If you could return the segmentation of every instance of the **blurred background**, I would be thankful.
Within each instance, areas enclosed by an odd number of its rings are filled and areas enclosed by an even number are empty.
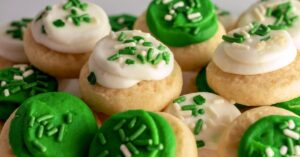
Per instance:
[[[0,24],[2,24],[10,21],[16,19],[23,17],[32,17],[36,15],[39,11],[49,4],[53,4],[62,0],[0,0]],[[130,13],[136,15],[138,15],[144,11],[151,0],[87,0],[99,4],[109,15],[123,13]],[[243,11],[251,4],[255,2],[255,0],[212,0],[221,7],[231,11],[233,14],[238,15]]]

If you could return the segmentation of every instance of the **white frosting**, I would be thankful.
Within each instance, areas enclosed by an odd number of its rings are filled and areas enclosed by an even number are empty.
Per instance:
[[[203,92],[198,93],[194,93],[183,96],[187,99],[183,102],[179,103],[174,103],[168,106],[167,110],[165,111],[177,117],[182,121],[190,128],[193,133],[194,131],[195,125],[198,120],[201,119],[203,120],[203,124],[201,132],[197,135],[195,135],[196,140],[203,140],[205,143],[205,147],[199,148],[200,150],[205,149],[216,151],[218,146],[219,140],[220,137],[228,125],[237,117],[241,114],[239,110],[234,106],[234,102],[229,101],[217,95],[211,93]],[[200,95],[205,99],[205,103],[201,105],[197,105],[197,111],[200,109],[204,109],[205,113],[201,115],[193,116],[191,111],[185,111],[181,110],[182,105],[183,106],[194,104],[193,97]]]
[[[292,14],[300,16],[300,2],[297,0],[269,0],[267,1],[261,1],[256,3],[245,12],[240,19],[238,25],[239,27],[247,25],[252,22],[257,21],[264,24],[272,24],[277,20],[273,17],[266,17],[266,11],[268,7],[275,7],[279,4],[285,3],[290,1],[293,7],[292,8]],[[293,26],[287,29],[287,30],[290,34],[292,37],[294,42],[295,42],[297,49],[300,49],[300,20],[298,19],[294,24]]]
[[[122,55],[118,60],[114,61],[109,61],[108,58],[118,52],[119,47],[125,46],[122,42],[118,41],[117,38],[119,36],[120,32],[112,33],[108,36],[99,41],[90,58],[88,64],[90,72],[94,72],[97,79],[97,83],[105,87],[110,88],[127,88],[131,87],[144,80],[160,80],[165,78],[171,74],[173,70],[174,64],[174,59],[173,55],[166,46],[166,50],[170,55],[170,60],[168,65],[166,62],[162,61],[157,65],[153,65],[149,63],[141,64],[139,60],[136,57],[136,55]],[[156,47],[163,44],[157,40],[149,34],[134,30],[135,31],[123,31],[129,39],[133,36],[141,36],[145,38],[145,40],[153,43],[154,53],[154,59],[160,51]],[[144,57],[147,53],[147,50],[151,47],[142,46],[141,44],[137,44],[137,54],[142,54]],[[135,60],[135,64],[129,65],[125,64],[125,61],[128,59]]]
[[[92,3],[88,3],[88,7],[86,11],[83,11],[77,8],[72,8],[77,11],[78,15],[88,14],[91,18],[91,22],[89,23],[82,22],[80,26],[76,26],[71,19],[65,18],[70,14],[70,10],[64,10],[63,7],[64,3],[60,3],[52,6],[52,9],[45,14],[42,19],[35,22],[33,22],[31,29],[35,41],[51,49],[59,52],[68,53],[80,53],[91,52],[95,46],[98,41],[110,33],[110,28],[109,21],[107,15],[102,8]],[[52,23],[58,19],[62,19],[65,23],[65,27],[57,27]],[[43,34],[41,30],[43,24],[48,35]]]
[[[19,63],[27,63],[28,61],[27,57],[25,54],[23,46],[23,41],[17,39],[13,39],[11,36],[6,33],[6,31],[10,29],[10,24],[7,24],[0,27],[0,57],[5,59],[8,60]]]
[[[267,35],[263,37],[256,35],[247,35],[248,39],[244,42],[240,44],[236,43],[222,42],[218,47],[213,58],[214,63],[223,71],[225,72],[242,75],[253,75],[265,73],[274,71],[284,67],[288,65],[293,62],[297,54],[297,50],[290,36],[286,31],[281,30],[279,31],[272,31]],[[242,32],[248,32],[250,27],[247,26],[242,28],[237,29],[229,33],[229,36],[232,36],[232,34],[237,32],[242,34]],[[270,36],[270,39],[266,41],[261,41],[265,37]]]

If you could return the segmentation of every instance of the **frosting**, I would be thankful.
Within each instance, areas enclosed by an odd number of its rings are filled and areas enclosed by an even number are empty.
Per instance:
[[[284,102],[275,104],[274,106],[278,107],[283,108],[290,111],[295,113],[296,114],[300,116],[300,107],[299,109],[300,101],[300,97],[297,97],[297,98]]]
[[[25,64],[19,64],[9,68],[1,69],[0,72],[0,120],[6,120],[11,113],[21,104],[28,98],[34,95],[53,91],[57,91],[57,87],[58,85],[56,79],[40,71],[32,66],[29,66]]]
[[[173,70],[174,64],[174,57],[170,50],[149,34],[136,30],[132,31],[123,31],[111,34],[100,41],[99,42],[93,52],[88,62],[89,69],[91,73],[87,79],[93,85],[97,83],[102,86],[109,88],[129,88],[144,80],[160,80],[165,78],[170,75]]]
[[[29,157],[81,157],[87,155],[89,146],[97,130],[97,124],[92,112],[83,101],[76,97],[66,93],[47,93],[38,95],[27,99],[17,111],[10,125],[9,142],[13,151],[16,156]]]
[[[166,112],[170,113],[183,121],[191,130],[194,134],[197,141],[197,145],[199,149],[205,149],[216,150],[217,148],[219,139],[224,130],[236,117],[240,115],[240,111],[233,105],[234,103],[227,100],[217,95],[211,93],[201,92],[199,93],[194,93],[182,96],[174,100],[172,104],[166,109]]]
[[[300,26],[300,20],[298,20],[298,16],[300,15],[300,2],[297,0],[265,0],[255,4],[244,13],[240,20],[238,24],[240,26],[244,26],[252,22],[257,21],[264,24],[268,25],[272,25],[278,27],[278,29],[285,29],[289,32],[295,43],[297,48],[300,49],[300,30],[298,29]]]
[[[0,27],[0,57],[1,57],[8,60],[19,63],[26,63],[29,61],[28,60],[25,54],[23,46],[23,33],[26,28],[28,23],[32,20],[28,18],[24,18],[19,21],[14,21],[8,24],[6,24]]]
[[[272,30],[267,26],[258,23],[254,23],[244,27],[231,31],[228,36],[223,36],[224,42],[220,44],[216,50],[215,54],[213,58],[213,62],[223,71],[229,73],[243,75],[254,75],[266,73],[278,70],[288,65],[293,62],[297,54],[297,50],[290,36],[286,31],[282,30]]]
[[[121,14],[123,15],[119,15],[109,16],[110,24],[112,28],[113,31],[115,32],[123,30],[132,30],[133,28],[133,26],[136,20],[136,17],[128,14]]]
[[[112,116],[106,121],[102,125],[94,139],[91,145],[89,153],[89,157],[110,156],[123,156],[128,157],[135,156],[152,157],[157,156],[172,157],[176,156],[176,137],[172,128],[168,122],[162,117],[155,113],[148,112],[141,110],[133,110],[125,112],[116,114]]]
[[[214,36],[218,29],[217,17],[214,11],[214,7],[213,3],[209,0],[155,0],[148,6],[147,17],[147,23],[150,30],[152,34],[159,38],[162,42],[168,45],[176,47],[182,47],[190,45],[199,43],[207,40]]]
[[[265,117],[259,120],[250,126],[244,134],[239,145],[238,153],[238,157],[254,157],[263,156],[268,157],[291,156],[300,156],[300,145],[299,141],[300,137],[300,120],[298,117],[290,116],[284,116],[274,115],[272,116]]]
[[[46,7],[36,18],[33,23],[31,28],[33,36],[35,41],[51,49],[59,52],[68,53],[83,53],[92,51],[97,41],[109,34],[110,28],[109,21],[107,16],[103,9],[96,5],[91,3],[83,3],[78,0],[70,0],[65,3],[61,3]]]

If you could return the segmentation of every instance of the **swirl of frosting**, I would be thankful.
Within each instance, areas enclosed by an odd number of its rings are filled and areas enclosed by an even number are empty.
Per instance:
[[[241,114],[239,110],[234,106],[234,102],[231,102],[217,95],[211,93],[203,92],[199,93],[194,93],[182,96],[174,100],[172,104],[165,111],[177,117],[187,125],[191,130],[194,134],[197,141],[197,145],[199,149],[203,149],[216,150],[218,145],[219,139],[223,132],[226,127],[237,117]]]
[[[23,32],[27,25],[27,24],[32,20],[28,18],[24,18],[19,21],[13,21],[0,27],[0,57],[18,63],[27,63],[28,61],[27,57],[25,54],[23,46]]]
[[[286,66],[293,62],[297,54],[297,50],[293,41],[288,32],[283,30],[270,30],[270,28],[266,26],[257,24],[251,24],[241,28],[236,29],[229,33],[229,36],[223,36],[224,42],[219,45],[217,49],[213,58],[213,61],[222,71],[235,74],[244,75],[253,75],[271,72],[277,70]]]
[[[51,6],[47,6],[46,9],[39,14],[33,23],[31,29],[35,41],[51,49],[59,52],[68,53],[80,53],[91,52],[99,40],[109,34],[110,28],[108,17],[102,8],[94,4],[90,3],[83,3],[79,1],[74,0],[70,0],[66,3],[62,3]]]
[[[95,75],[98,84],[108,88],[128,88],[135,85],[143,80],[160,80],[170,75],[173,70],[174,64],[174,59],[173,55],[169,49],[149,34],[140,31],[134,30],[132,31],[124,31],[113,33],[99,41],[90,58],[88,64],[90,72]]]
[[[256,3],[246,11],[240,19],[238,25],[239,27],[244,26],[252,22],[258,22],[262,23],[266,25],[272,25],[278,29],[286,29],[290,34],[294,41],[296,45],[297,49],[300,49],[300,29],[299,31],[300,23],[299,17],[300,13],[300,2],[297,0],[268,0],[266,1],[260,1]]]

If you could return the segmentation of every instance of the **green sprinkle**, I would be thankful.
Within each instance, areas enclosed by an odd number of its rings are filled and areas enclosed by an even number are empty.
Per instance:
[[[126,139],[126,135],[123,129],[119,129],[118,132],[122,142],[125,142],[127,138]]]
[[[44,24],[43,26],[42,24],[41,29],[42,34],[46,34],[45,35],[47,34]]]
[[[149,146],[153,145],[153,140],[151,139],[144,139],[142,140],[135,140],[132,142],[136,145],[141,146]]]
[[[129,128],[133,128],[135,126],[137,119],[138,118],[133,118],[130,122],[128,126]]]
[[[269,25],[269,28],[272,30],[282,30],[287,29],[287,26],[283,25]]]
[[[48,87],[48,83],[41,81],[37,81],[37,84],[42,86],[46,88]]]
[[[100,154],[96,157],[105,157],[109,155],[109,151],[107,150],[104,151]]]
[[[104,133],[99,133],[98,136],[99,140],[102,145],[106,144],[106,140],[104,135],[102,134]]]
[[[149,146],[146,148],[150,151],[161,150],[165,149],[164,148],[163,144],[160,144],[156,146]]]
[[[153,43],[151,42],[145,42],[144,41],[143,46],[145,46],[149,47],[153,45]]]
[[[49,122],[50,121],[44,121],[43,120],[42,125],[46,126]]]
[[[48,11],[52,10],[52,6],[48,5],[49,6],[46,6],[45,10]]]
[[[201,30],[200,27],[198,27],[194,29],[192,33],[195,35],[197,35],[200,31]]]
[[[230,15],[230,12],[228,11],[222,10],[224,11],[219,12],[218,15],[221,16],[225,16]]]
[[[30,116],[29,125],[30,127],[34,127],[33,126],[35,122],[35,119],[37,119],[33,116]]]
[[[44,126],[42,125],[41,124],[38,128],[37,132],[37,136],[38,138],[42,138],[44,131]]]
[[[204,109],[200,109],[199,108],[198,113],[201,115],[205,114],[205,110]]]
[[[260,41],[267,41],[272,38],[270,36],[266,36],[266,37],[260,39]]]
[[[259,24],[255,22],[253,24],[253,28],[248,32],[252,35],[256,33],[255,32],[259,29]]]
[[[130,141],[132,141],[139,137],[142,133],[146,130],[147,126],[143,124],[144,125],[141,125],[139,129],[129,137]]]
[[[46,75],[37,75],[37,79],[47,79],[49,77]]]
[[[46,127],[47,131],[48,131],[54,128],[54,125],[52,123],[48,123]]]
[[[47,136],[51,136],[57,133],[58,131],[58,129],[56,128],[54,128],[48,131],[47,132]]]
[[[196,123],[194,130],[194,134],[197,135],[199,134],[202,129],[203,124],[203,120],[199,119]]]
[[[119,59],[120,55],[121,54],[117,53],[113,55],[108,58],[109,61],[114,61],[118,59]]]
[[[224,41],[231,43],[243,43],[245,39],[243,38],[239,38],[227,36],[228,35],[223,35],[222,38]]]
[[[144,55],[140,54],[138,54],[137,57],[142,64],[145,64],[146,60],[146,57]]]
[[[190,110],[194,110],[198,107],[197,106],[196,104],[193,104],[189,105],[181,106],[181,110],[185,111]]]
[[[42,116],[37,119],[37,122],[40,123],[47,120],[52,119],[54,116],[50,114],[46,114]]]
[[[205,142],[202,140],[197,140],[196,142],[197,148],[201,148],[205,146]]]
[[[91,85],[95,85],[96,83],[96,76],[94,72],[91,72],[88,77],[87,79]]]
[[[121,119],[123,120],[119,121],[119,123],[117,123],[113,129],[114,131],[118,130],[123,127],[124,123],[125,124],[127,120],[125,119]]]
[[[185,96],[181,96],[179,97],[172,102],[175,103],[181,103],[185,101],[186,99],[186,97]]]
[[[10,91],[11,94],[14,94],[20,91],[21,91],[21,87],[19,86],[12,88]]]
[[[163,55],[163,59],[167,65],[168,63],[169,65],[170,59],[170,53],[166,51],[165,50],[162,54]]]
[[[126,40],[122,43],[135,43],[137,41],[133,39],[128,39],[130,40]]]
[[[198,105],[200,105],[204,104],[206,100],[205,99],[205,98],[200,95],[196,95],[198,96],[193,97],[193,101]]]
[[[60,142],[62,142],[64,135],[65,128],[65,124],[62,124],[59,129],[58,136],[57,140]]]
[[[71,113],[67,113],[66,116],[65,122],[68,124],[72,123],[73,119],[73,114]]]
[[[47,147],[46,147],[39,142],[40,141],[35,140],[32,142],[35,147],[40,151],[42,152],[46,152],[47,151]]]
[[[71,1],[68,1],[65,5],[64,3],[63,9],[66,10],[71,9],[69,8],[73,7],[73,5]]]
[[[167,48],[163,45],[161,44],[157,47],[159,48],[157,49],[162,51],[166,49]]]
[[[136,51],[136,48],[134,47],[126,47],[126,48],[119,50],[119,52],[117,53],[124,55],[135,55]]]
[[[139,155],[140,153],[136,147],[131,143],[130,142],[126,144],[127,147],[130,151],[132,153],[135,155]]]
[[[134,36],[133,39],[137,41],[144,40],[144,37],[140,36]]]
[[[289,139],[288,137],[287,142],[288,149],[290,153],[288,154],[295,154],[295,149],[293,140],[290,138]]]
[[[54,21],[53,24],[54,26],[59,27],[64,27],[65,26],[65,22],[63,21],[64,20],[58,19]]]
[[[272,16],[273,9],[271,8],[267,8],[266,13],[267,18],[268,17]]]
[[[155,65],[159,64],[163,58],[162,55],[162,53],[159,53],[154,60],[151,61],[152,64]]]
[[[284,129],[288,128],[288,123],[284,123],[280,125],[279,128],[283,130]]]
[[[154,50],[155,49],[152,48],[148,49],[146,58],[148,63],[149,62],[151,61],[153,56]]]
[[[122,42],[123,41],[126,39],[126,34],[123,32],[121,32],[118,37],[118,41]]]
[[[37,92],[41,93],[45,93],[48,92],[46,89],[38,87],[33,87],[33,89]]]
[[[128,65],[132,65],[135,64],[135,61],[131,59],[126,59],[125,63]]]

